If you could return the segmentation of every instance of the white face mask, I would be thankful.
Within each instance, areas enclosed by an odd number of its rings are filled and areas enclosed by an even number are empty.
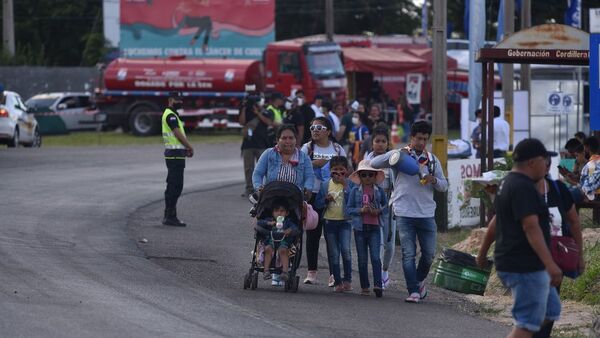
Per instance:
[[[285,110],[291,110],[292,108],[292,103],[288,101],[286,101],[285,104]]]
[[[358,117],[354,117],[352,118],[352,122],[354,125],[358,125],[360,123],[360,119]]]
[[[262,98],[258,101],[258,105],[261,107],[263,107],[265,103],[265,99],[263,98]]]
[[[297,104],[298,106],[302,106],[303,104],[303,98],[299,98],[301,97],[297,98]]]

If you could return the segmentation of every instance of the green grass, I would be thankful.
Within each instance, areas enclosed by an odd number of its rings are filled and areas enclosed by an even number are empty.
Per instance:
[[[575,280],[567,278],[563,279],[563,283],[561,289],[561,298],[577,301],[592,305],[600,305],[600,243],[597,243],[593,246],[588,248],[584,251],[584,255],[586,263],[586,269],[582,275]]]
[[[42,147],[72,147],[101,146],[117,146],[140,145],[156,145],[163,144],[162,136],[155,136],[141,137],[126,133],[118,132],[74,132],[64,135],[44,135],[42,138]],[[222,143],[241,143],[241,135],[237,133],[188,133],[188,137],[191,143],[219,144]]]
[[[441,249],[445,247],[450,248],[455,244],[460,242],[467,238],[471,234],[472,228],[454,228],[444,232],[438,232],[437,241],[437,248],[436,252],[441,252]]]

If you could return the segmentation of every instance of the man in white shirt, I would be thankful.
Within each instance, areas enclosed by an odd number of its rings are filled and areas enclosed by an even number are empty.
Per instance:
[[[324,98],[320,95],[318,93],[315,97],[314,103],[311,105],[311,109],[314,111],[315,117],[323,117],[325,116],[322,110],[321,110],[323,99]]]
[[[493,143],[494,147],[494,158],[504,157],[509,148],[510,140],[510,126],[508,122],[503,119],[500,115],[500,109],[498,106],[494,106],[494,121],[493,119],[494,127]]]

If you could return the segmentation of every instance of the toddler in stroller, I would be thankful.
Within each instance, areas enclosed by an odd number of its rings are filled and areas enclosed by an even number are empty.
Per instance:
[[[264,240],[264,279],[267,280],[271,278],[269,269],[273,257],[274,249],[277,248],[277,253],[279,257],[282,268],[282,272],[280,275],[281,280],[286,281],[289,279],[289,249],[295,241],[295,235],[298,231],[298,227],[290,217],[287,205],[282,201],[278,201],[273,205],[272,216],[257,221],[257,226],[270,231],[270,232]]]
[[[251,266],[244,280],[244,288],[256,289],[258,282],[258,276],[261,271],[264,275],[264,279],[270,279],[271,273],[280,274],[279,278],[285,282],[285,291],[297,292],[299,281],[297,270],[300,263],[302,243],[303,219],[303,194],[297,186],[291,183],[279,181],[274,181],[264,186],[253,209],[253,215],[257,220],[254,227],[255,233],[255,244],[253,249]]]

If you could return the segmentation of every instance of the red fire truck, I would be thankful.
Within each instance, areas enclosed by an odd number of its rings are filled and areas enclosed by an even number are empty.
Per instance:
[[[264,51],[262,61],[254,60],[212,59],[186,59],[185,57],[173,56],[166,59],[117,59],[108,64],[102,73],[101,87],[95,90],[95,100],[99,108],[107,117],[106,124],[108,128],[120,127],[137,135],[148,135],[157,134],[160,130],[160,117],[167,102],[166,97],[170,91],[182,91],[184,98],[184,108],[181,116],[187,128],[238,128],[238,107],[246,94],[245,85],[254,84],[259,91],[278,91],[287,96],[302,88],[308,101],[318,93],[338,101],[345,100],[347,83],[341,57],[341,47],[335,43],[288,40],[269,44]]]

